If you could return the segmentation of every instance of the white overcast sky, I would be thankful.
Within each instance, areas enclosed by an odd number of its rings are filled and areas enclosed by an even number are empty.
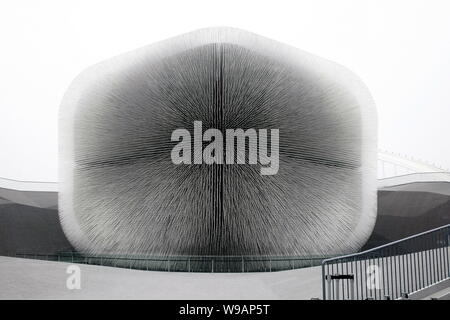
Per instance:
[[[369,87],[377,105],[379,117],[379,148],[411,156],[450,168],[450,17],[450,1],[355,0],[307,1],[229,1],[148,1],[12,1],[0,2],[0,177],[24,180],[57,181],[57,112],[62,96],[73,78],[86,67],[109,57],[161,40],[203,27],[226,26],[241,28],[291,45],[340,63],[357,73]]]

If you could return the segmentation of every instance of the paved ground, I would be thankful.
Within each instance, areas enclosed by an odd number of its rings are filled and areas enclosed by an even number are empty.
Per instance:
[[[317,267],[270,273],[218,273],[214,274],[206,273],[175,273],[131,270],[125,269],[80,264],[81,272],[81,289],[68,290],[65,283],[69,275],[65,272],[70,263],[53,262],[6,257],[0,256],[0,299],[309,299],[313,297],[321,297],[321,268]]]

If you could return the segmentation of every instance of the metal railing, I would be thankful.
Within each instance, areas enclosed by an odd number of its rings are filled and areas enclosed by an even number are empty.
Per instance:
[[[276,256],[148,256],[138,255],[132,256],[128,255],[124,256],[101,254],[84,254],[76,252],[64,252],[55,254],[16,253],[16,257],[44,260],[96,265],[142,270],[176,272],[270,272],[303,268],[315,266],[319,266],[324,259],[330,257],[318,256],[298,257]]]
[[[376,300],[406,298],[410,294],[444,280],[450,277],[450,261],[449,257],[450,229],[450,224],[381,246],[363,252],[327,259],[322,262],[322,288],[324,300],[339,300],[343,299],[356,300]]]

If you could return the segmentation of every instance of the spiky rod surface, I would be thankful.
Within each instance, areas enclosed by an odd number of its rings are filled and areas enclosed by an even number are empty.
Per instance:
[[[118,56],[89,68],[78,76],[68,90],[61,104],[59,130],[60,219],[66,234],[74,247],[83,252],[164,255],[291,255],[332,254],[351,252],[361,247],[371,233],[376,217],[376,119],[374,103],[362,82],[350,72],[337,64],[299,50],[245,31],[228,28],[213,28],[199,30]],[[260,176],[259,165],[173,164],[170,155],[175,143],[171,141],[171,133],[178,128],[193,130],[193,121],[203,121],[203,128],[216,128],[224,131],[229,128],[279,129],[279,169],[277,175]]]

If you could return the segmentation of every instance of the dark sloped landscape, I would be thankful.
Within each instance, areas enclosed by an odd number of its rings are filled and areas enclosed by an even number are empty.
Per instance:
[[[450,196],[440,193],[421,191],[400,191],[397,187],[396,191],[378,190],[378,216],[373,233],[362,250],[368,249],[450,223]],[[10,203],[8,204],[0,204],[0,255],[8,255],[13,256],[17,253],[46,254],[52,254],[63,251],[72,251],[73,249],[63,233],[56,209],[45,209]]]
[[[72,247],[66,238],[63,232],[59,220],[57,209],[45,209],[16,204],[2,204],[0,207],[0,255],[8,255],[13,256],[17,253],[35,253],[52,254],[62,251],[72,250]]]
[[[368,249],[422,232],[445,225],[450,223],[450,196],[444,194],[422,191],[384,191],[378,191],[378,214],[373,233],[362,250]]]

